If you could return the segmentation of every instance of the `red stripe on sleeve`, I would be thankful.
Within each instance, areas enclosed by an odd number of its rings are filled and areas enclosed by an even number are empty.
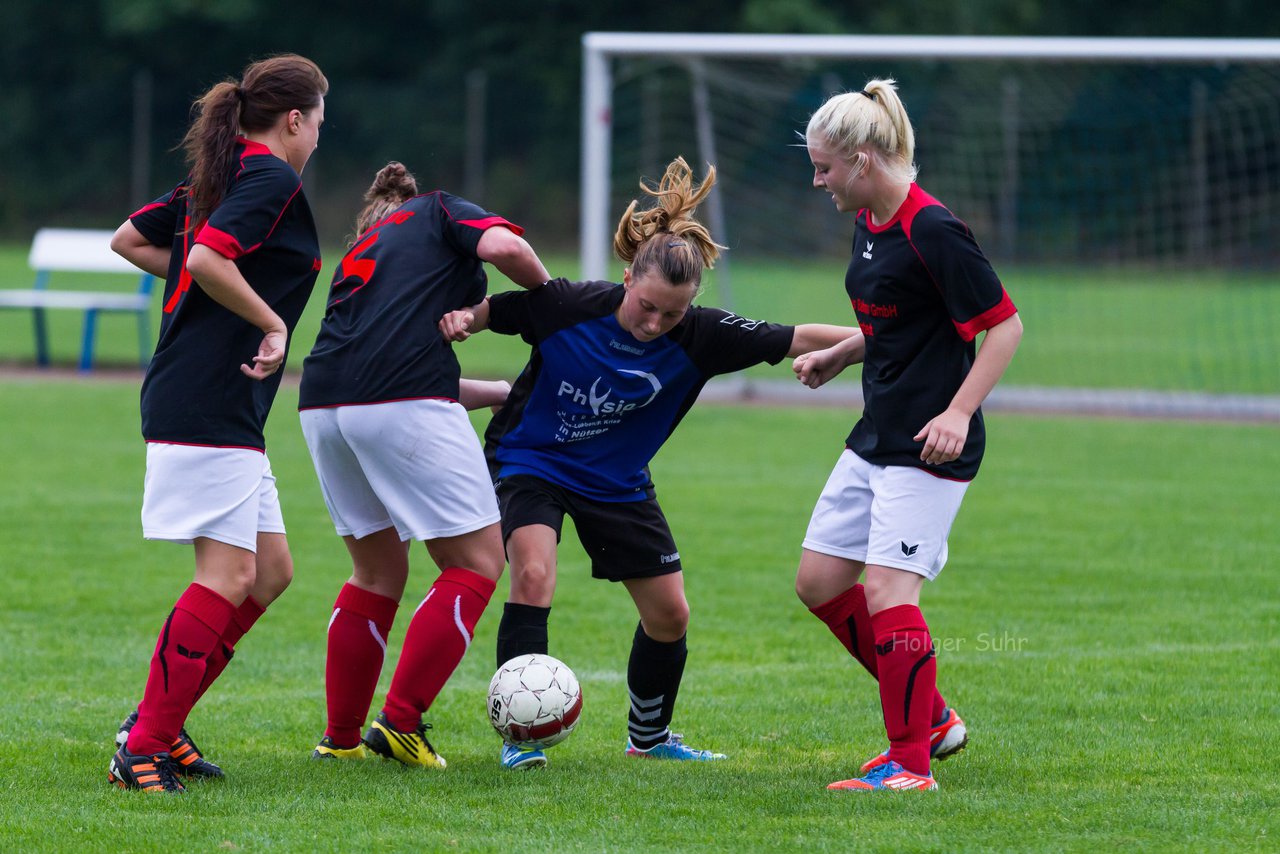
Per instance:
[[[165,203],[159,202],[154,202],[146,205],[134,212],[128,217],[131,219],[149,211],[158,208],[165,207]]]
[[[964,323],[953,322],[958,332],[965,341],[971,341],[979,334],[997,325],[1017,313],[1017,309],[1006,292],[1002,291],[1002,299],[997,305]]]
[[[501,217],[495,216],[476,220],[458,220],[460,224],[469,226],[484,230],[496,226],[503,226],[509,229],[517,236],[522,235],[525,230],[521,227],[513,224]]]
[[[234,236],[206,224],[199,232],[193,243],[205,245],[227,258],[234,260],[244,255],[248,250],[244,249]]]

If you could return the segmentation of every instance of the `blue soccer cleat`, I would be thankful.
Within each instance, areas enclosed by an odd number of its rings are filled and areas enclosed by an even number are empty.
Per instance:
[[[722,760],[727,758],[725,754],[704,750],[694,749],[683,743],[683,735],[672,732],[664,742],[647,749],[641,749],[635,746],[629,737],[627,742],[626,751],[627,756],[644,758],[686,761],[705,761]]]
[[[898,762],[888,761],[875,767],[863,777],[830,783],[827,790],[849,790],[862,791],[885,790],[935,790],[939,787],[931,774],[921,775],[908,771]]]
[[[500,760],[503,767],[511,770],[539,768],[543,767],[548,763],[544,750],[524,748],[504,742],[501,749]]]
[[[967,729],[964,722],[952,708],[947,707],[940,721],[930,729],[930,760],[944,760],[958,753],[964,749],[968,741]],[[860,768],[860,773],[867,774],[875,768],[889,761],[887,750],[864,763]]]

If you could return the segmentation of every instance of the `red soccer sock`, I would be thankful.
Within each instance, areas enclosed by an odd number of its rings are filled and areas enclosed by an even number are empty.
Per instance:
[[[177,738],[194,703],[206,672],[208,659],[233,616],[236,608],[218,593],[194,582],[180,596],[160,633],[151,662],[149,674],[137,722],[128,735],[128,751],[134,754],[151,754],[168,751]]]
[[[851,655],[874,677],[878,678],[875,650],[875,634],[865,595],[863,584],[856,584],[850,589],[828,601],[810,609],[817,618],[823,621]],[[935,689],[932,704],[931,724],[938,722],[947,708],[945,700]]]
[[[328,630],[325,682],[327,713],[326,735],[339,748],[354,748],[359,742],[385,658],[386,644],[398,607],[395,600],[347,583],[341,590],[335,604]]]
[[[810,609],[813,614],[824,623],[848,651],[873,677],[877,677],[877,666],[874,650],[874,637],[863,584],[857,584],[827,602]]]
[[[475,627],[495,588],[495,582],[467,569],[446,567],[416,611],[408,628],[403,651],[395,672],[384,709],[389,722],[399,731],[412,732],[419,726],[422,714],[428,709],[469,647]]]
[[[206,671],[196,695],[196,703],[226,668],[234,654],[236,644],[252,627],[266,610],[250,595],[236,610],[213,651],[207,660]]]
[[[889,760],[900,763],[906,770],[919,774],[928,774],[930,763],[930,731],[933,721],[930,716],[936,692],[936,659],[927,625],[918,607],[913,605],[900,605],[875,613],[871,618],[875,639],[881,701],[886,731],[890,741]]]

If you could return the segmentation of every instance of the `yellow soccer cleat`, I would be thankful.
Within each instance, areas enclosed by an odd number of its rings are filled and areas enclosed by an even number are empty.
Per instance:
[[[384,712],[380,712],[363,738],[363,743],[369,750],[385,759],[392,759],[410,767],[438,768],[444,769],[447,764],[445,759],[436,752],[424,734],[430,728],[430,724],[420,723],[414,732],[403,732],[394,728],[388,721]]]
[[[311,758],[325,760],[364,760],[370,756],[363,742],[358,742],[353,748],[342,748],[335,745],[327,734],[321,740],[314,750]]]

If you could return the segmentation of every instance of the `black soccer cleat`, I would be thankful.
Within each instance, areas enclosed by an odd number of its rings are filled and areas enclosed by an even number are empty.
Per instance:
[[[108,781],[121,789],[134,789],[157,794],[169,793],[182,794],[186,789],[177,778],[174,763],[166,752],[150,755],[137,755],[129,753],[125,747],[120,747],[112,758],[108,771]]]
[[[225,776],[223,771],[219,766],[205,758],[183,727],[178,738],[170,747],[169,755],[177,773],[184,776],[214,779],[220,779]],[[121,724],[116,736],[116,743],[119,748],[126,748],[129,733],[138,720],[138,713],[135,709]]]

